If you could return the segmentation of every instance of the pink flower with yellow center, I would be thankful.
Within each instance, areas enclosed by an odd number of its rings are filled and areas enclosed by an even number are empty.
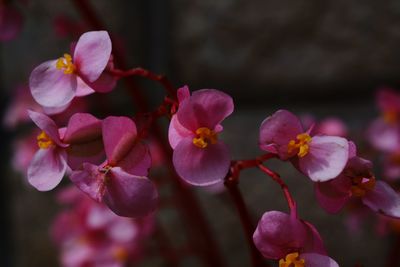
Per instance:
[[[288,111],[284,110],[279,110],[262,122],[260,129],[259,145],[261,149],[278,155],[281,160],[291,160],[296,167],[313,181],[326,181],[334,178],[339,175],[345,166],[348,159],[349,148],[348,141],[344,138],[336,136],[318,135],[312,136],[310,133],[311,129],[304,131],[300,121],[297,117]]]
[[[232,98],[226,94],[220,91],[212,89],[204,89],[193,92],[191,96],[187,87],[184,87],[178,90],[178,98],[180,102],[178,111],[172,118],[169,129],[169,142],[174,150],[173,155],[173,164],[179,176],[187,182],[194,185],[205,186],[215,184],[221,181],[226,175],[229,169],[230,163],[230,159],[228,147],[223,142],[219,140],[219,135],[223,128],[220,124],[224,119],[232,113],[234,108]]]

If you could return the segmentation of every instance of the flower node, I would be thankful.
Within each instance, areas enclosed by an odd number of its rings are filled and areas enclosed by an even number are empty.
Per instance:
[[[216,144],[217,142],[217,133],[216,133],[212,130],[206,127],[201,127],[196,130],[196,136],[197,137],[193,138],[193,144],[198,147],[201,148],[206,148],[210,143],[212,144]]]
[[[305,133],[301,133],[303,134],[298,134],[296,138],[298,140],[291,140],[288,145],[288,152],[289,154],[293,152],[294,151],[298,151],[297,154],[299,157],[303,157],[307,155],[309,151],[309,143],[312,139],[309,134]]]
[[[37,136],[37,142],[40,149],[47,149],[53,145],[54,145],[54,143],[48,135],[43,131]]]
[[[296,253],[291,253],[286,255],[285,259],[280,259],[279,263],[279,267],[304,267],[305,265],[305,260],[299,258],[299,253],[295,252]]]
[[[66,53],[63,57],[59,58],[56,63],[56,68],[60,70],[64,70],[64,74],[72,74],[75,72],[76,68],[77,67],[73,64],[71,55],[70,55]]]
[[[376,182],[375,177],[368,178],[362,177],[354,177],[356,178],[352,178],[352,182],[351,191],[353,195],[359,197],[363,197],[366,193],[368,191],[372,190],[375,186]]]

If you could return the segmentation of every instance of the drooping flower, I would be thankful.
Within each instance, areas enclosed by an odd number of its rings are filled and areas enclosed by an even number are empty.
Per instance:
[[[258,224],[253,236],[254,243],[263,256],[268,259],[279,260],[279,267],[289,267],[293,266],[298,267],[338,267],[337,263],[327,255],[321,238],[314,226],[307,222],[296,218],[295,216],[278,211],[269,211],[264,214]]]
[[[362,202],[372,210],[381,214],[393,217],[400,218],[400,195],[395,191],[385,182],[376,180],[372,172],[372,163],[369,161],[359,157],[355,156],[350,158],[343,172],[335,179],[325,182],[315,184],[315,191],[318,202],[325,210],[331,213],[336,213],[353,197],[357,197],[361,198]]]
[[[4,2],[0,3],[0,41],[9,41],[15,38],[21,30],[23,21],[23,18],[21,14],[13,7],[9,4],[5,4]]]
[[[109,62],[111,54],[111,41],[107,31],[93,31],[84,33],[79,39],[73,50],[73,55],[67,54],[56,60],[52,60],[44,62],[33,70],[30,77],[29,83],[32,95],[39,104],[45,107],[57,108],[66,106],[76,96],[83,96],[97,91],[104,92],[109,91],[115,86],[115,80],[108,74],[103,72]]]
[[[178,91],[178,96],[180,103],[177,113],[173,116],[169,128],[169,141],[171,146],[174,150],[173,155],[173,164],[179,176],[188,183],[195,185],[204,186],[214,184],[220,182],[226,175],[229,169],[230,163],[229,149],[218,137],[223,128],[220,123],[233,112],[234,107],[232,98],[226,94],[220,91],[212,89],[204,89],[193,92],[190,97],[188,89],[189,88],[185,87]]]
[[[279,110],[262,122],[260,129],[259,145],[261,149],[278,155],[282,160],[286,160],[290,159],[299,170],[314,181],[326,181],[334,178],[339,175],[345,166],[348,159],[349,147],[348,142],[345,138],[334,136],[316,135],[311,137],[310,133],[311,129],[304,131],[299,119],[294,115],[288,111],[284,110]]]
[[[103,202],[113,211],[120,216],[133,217],[142,217],[152,212],[157,207],[158,194],[155,185],[146,177],[151,163],[150,155],[147,146],[140,142],[137,137],[137,131],[135,123],[130,119],[126,117],[107,117],[102,124],[102,136],[106,154],[107,160],[98,166],[90,163],[84,163],[82,169],[75,171],[71,174],[71,179],[79,188],[93,199],[99,202]]]

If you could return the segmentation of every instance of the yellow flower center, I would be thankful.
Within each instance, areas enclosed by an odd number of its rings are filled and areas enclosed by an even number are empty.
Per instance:
[[[43,149],[47,149],[54,144],[53,140],[43,131],[37,136],[37,141],[39,148]]]
[[[279,267],[304,267],[305,265],[305,260],[299,258],[299,253],[295,252],[296,253],[291,253],[287,255],[286,255],[285,259],[280,259],[279,263]]]
[[[75,72],[76,68],[77,67],[73,64],[71,55],[65,53],[63,57],[59,58],[56,63],[56,68],[59,70],[64,70],[64,74],[72,74]]]
[[[375,186],[376,182],[375,177],[366,178],[364,177],[354,177],[356,178],[352,178],[352,182],[351,191],[353,195],[359,197],[363,197],[366,193],[368,191],[372,190]]]
[[[196,130],[196,135],[198,135],[194,138],[193,139],[193,144],[198,147],[201,148],[206,148],[210,143],[212,144],[216,144],[217,142],[217,133],[216,133],[212,130],[206,127],[201,127]]]
[[[288,145],[288,152],[289,154],[293,152],[294,151],[298,151],[297,154],[299,157],[303,157],[307,155],[309,151],[309,143],[312,139],[309,134],[305,133],[303,133],[298,135],[297,134],[296,140],[291,140]]]

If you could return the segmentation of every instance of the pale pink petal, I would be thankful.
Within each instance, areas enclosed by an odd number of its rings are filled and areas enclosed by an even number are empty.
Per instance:
[[[98,79],[93,82],[87,84],[95,91],[101,93],[107,93],[111,91],[115,88],[117,81],[117,80],[114,76],[107,72],[103,72]]]
[[[66,152],[55,147],[52,147],[47,149],[39,149],[34,156],[30,165],[27,172],[28,180],[30,184],[40,191],[48,191],[53,189],[59,184],[63,177],[65,173],[67,167],[66,160]]]
[[[112,46],[110,37],[106,31],[90,31],[92,32],[87,32],[81,35],[76,45],[73,58],[74,64],[76,64],[79,71],[80,76],[85,80],[92,82],[96,81],[98,79],[105,68],[109,60],[111,53]]]
[[[151,157],[147,145],[141,143],[137,143],[132,148],[127,155],[122,158],[118,163],[118,166],[122,168],[126,172],[134,175],[141,176],[147,176],[149,169],[151,165]]]
[[[186,85],[182,87],[177,90],[177,94],[178,102],[180,103],[187,98],[191,97],[190,96],[190,94],[189,87]]]
[[[63,147],[67,147],[68,145],[63,143],[60,139],[59,132],[57,126],[53,120],[47,116],[41,113],[36,112],[29,110],[28,109],[28,114],[29,116],[36,125],[42,130],[59,146]]]
[[[178,120],[176,115],[174,115],[171,120],[170,122],[168,136],[170,144],[173,149],[175,149],[175,148],[181,140],[187,137],[195,137],[194,133],[181,125]]]
[[[204,89],[193,92],[191,97],[187,98],[181,102],[177,114],[178,120],[184,127],[194,132],[201,127],[206,127],[212,130],[224,119],[233,112],[234,106],[232,98],[223,92],[212,89]]]
[[[4,3],[2,3],[0,7],[0,41],[8,41],[14,39],[16,36],[20,31],[22,27],[23,18],[19,12],[14,8],[12,6],[8,6]]]
[[[77,77],[77,89],[75,93],[75,96],[79,97],[83,97],[84,96],[89,95],[95,92],[96,91],[79,77]]]
[[[339,267],[339,265],[331,258],[327,256],[315,253],[303,253],[299,255],[299,259],[300,258],[305,260],[305,266],[308,267]]]
[[[314,136],[309,144],[309,153],[303,157],[299,158],[299,169],[312,180],[316,182],[322,182],[327,181],[336,177],[342,172],[348,160],[349,148],[348,142],[345,138],[330,136]]]
[[[386,183],[382,181],[376,181],[374,189],[368,192],[362,199],[363,203],[375,211],[391,217],[400,218],[400,197],[399,193],[395,191]]]
[[[98,166],[88,163],[83,163],[83,170],[74,171],[70,176],[71,181],[82,191],[96,201],[101,203],[105,190],[105,178],[104,173],[100,172]]]
[[[341,175],[336,178],[326,182],[321,182],[315,183],[315,194],[318,202],[321,207],[330,213],[336,213],[340,211],[350,198],[351,196],[350,190],[351,186],[351,181],[347,176]]]
[[[64,74],[64,71],[56,68],[56,60],[51,60],[43,63],[37,67],[33,70],[30,76],[29,83],[30,88],[33,98],[41,105],[47,107],[59,107],[67,105],[70,101],[74,98],[77,86],[77,79],[76,75],[72,74]]]
[[[102,126],[103,140],[105,148],[106,154],[110,164],[114,166],[122,159],[127,155],[134,145],[136,141],[137,133],[136,124],[132,120],[127,117],[118,117],[110,116],[103,120]]]
[[[297,135],[303,132],[303,129],[300,121],[295,115],[290,112],[286,110],[279,110],[269,117],[264,120],[260,126],[259,145],[261,149],[275,154],[278,154],[281,159],[285,160],[290,157],[294,155],[295,152],[291,154],[288,154],[288,145],[291,140],[296,140]]]
[[[141,217],[147,215],[156,209],[158,202],[158,193],[155,186],[148,178],[129,174],[125,172],[119,167],[111,168],[109,179],[107,185],[106,192],[104,196],[104,201],[117,215],[127,217]]]
[[[53,115],[61,113],[64,111],[70,106],[71,102],[67,103],[66,105],[57,107],[44,107],[43,105],[42,109],[43,107],[43,112],[48,115]]]
[[[224,179],[230,167],[230,159],[228,147],[223,143],[219,141],[217,144],[210,144],[205,148],[200,148],[194,145],[191,138],[186,138],[181,141],[175,149],[173,153],[173,163],[176,171],[181,178],[190,184],[201,186],[205,186],[217,183]]]
[[[399,150],[400,146],[400,127],[396,124],[391,124],[384,121],[383,119],[379,118],[372,122],[372,123],[368,129],[367,134],[368,139],[375,148],[381,150],[385,152],[395,152]]]
[[[68,123],[67,127],[63,141],[70,144],[78,144],[85,143],[101,138],[102,134],[102,125],[101,121],[92,115],[88,113],[75,113],[70,119]]]

